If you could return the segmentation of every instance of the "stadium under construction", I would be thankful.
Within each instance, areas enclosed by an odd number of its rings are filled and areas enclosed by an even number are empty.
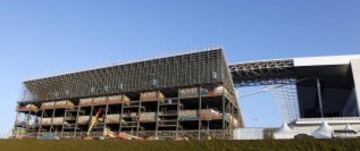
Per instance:
[[[222,47],[211,47],[203,49],[186,53],[119,64],[29,80],[24,82],[24,92],[22,100],[18,101],[17,114],[14,126],[14,137],[72,139],[104,139],[108,138],[129,139],[172,140],[195,139],[207,139],[211,138],[222,139],[246,138],[253,139],[257,137],[252,129],[245,128],[238,103],[243,95],[236,93],[236,88],[261,85],[274,94],[275,100],[286,122],[280,129],[257,129],[263,137],[265,131],[270,131],[269,137],[292,138],[296,135],[303,134],[311,135],[318,131],[323,132],[327,129],[333,128],[330,136],[358,136],[356,129],[360,129],[359,105],[358,98],[360,94],[360,55],[282,59],[257,61],[227,64]]]

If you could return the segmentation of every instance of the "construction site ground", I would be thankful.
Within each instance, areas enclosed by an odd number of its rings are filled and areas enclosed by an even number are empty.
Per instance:
[[[311,139],[291,140],[276,140],[242,141],[216,140],[206,141],[122,141],[108,140],[104,141],[96,140],[72,140],[50,141],[24,140],[0,140],[0,151],[41,151],[45,150],[52,151],[126,151],[196,151],[200,150],[219,151],[246,150],[257,151],[257,150],[261,151],[265,150],[270,151],[293,151],[291,150],[300,151],[331,151],[335,150],[344,151],[360,151],[360,138],[356,139],[348,139],[318,140]]]

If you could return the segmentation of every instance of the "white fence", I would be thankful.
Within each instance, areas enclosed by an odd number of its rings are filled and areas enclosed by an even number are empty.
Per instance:
[[[260,140],[264,139],[264,128],[239,128],[234,130],[234,139],[237,140]]]

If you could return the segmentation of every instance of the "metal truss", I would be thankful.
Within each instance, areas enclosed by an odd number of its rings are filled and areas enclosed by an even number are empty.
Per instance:
[[[292,122],[300,117],[299,110],[299,106],[296,86],[297,80],[295,79],[290,79],[291,83],[285,84],[280,84],[274,85],[272,86],[276,88],[270,90],[277,105],[285,121],[288,123]]]
[[[236,87],[251,86],[263,85],[282,84],[290,83],[287,79],[294,77],[294,65],[293,60],[289,59],[286,60],[278,60],[262,61],[247,63],[240,63],[229,65],[230,72],[232,75],[232,77]]]
[[[233,83],[226,62],[222,48],[214,47],[196,52],[160,58],[125,64],[118,65],[102,68],[88,70],[62,75],[27,81],[23,83],[28,91],[32,93],[33,99],[31,100],[44,101],[78,98],[94,96],[98,96],[146,91],[157,89],[175,89],[183,87],[214,84],[224,84],[233,94]]]

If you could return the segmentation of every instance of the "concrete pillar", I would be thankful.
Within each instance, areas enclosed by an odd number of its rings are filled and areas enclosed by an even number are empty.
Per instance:
[[[353,74],[354,83],[355,87],[354,86],[355,90],[355,94],[357,98],[358,111],[360,111],[360,59],[352,59],[351,62],[351,67]]]
[[[316,78],[317,89],[318,101],[320,112],[321,118],[324,118],[323,105],[322,96],[321,89],[321,85],[319,77]]]

